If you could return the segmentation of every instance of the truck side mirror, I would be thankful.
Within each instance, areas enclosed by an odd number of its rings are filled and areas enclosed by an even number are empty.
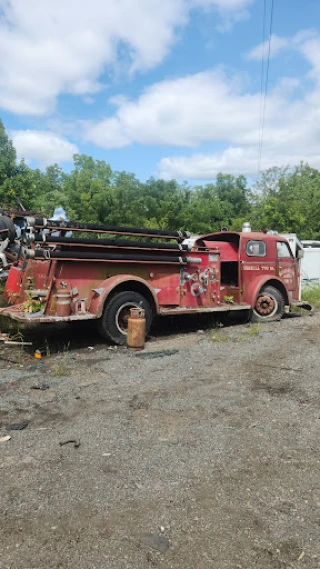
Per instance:
[[[300,259],[302,259],[304,256],[304,251],[303,249],[299,249],[298,252],[297,258]]]

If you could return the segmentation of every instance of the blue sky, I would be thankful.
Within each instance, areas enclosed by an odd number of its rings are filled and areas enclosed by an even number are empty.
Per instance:
[[[144,181],[151,175],[203,183],[212,181],[219,171],[255,178],[259,172],[259,143],[261,136],[261,82],[262,56],[266,62],[268,45],[262,46],[264,0],[90,0],[57,0],[48,4],[40,0],[0,0],[0,115],[21,157],[40,167],[57,162],[67,170],[72,169],[72,154],[79,152],[104,160],[115,170],[131,171]],[[274,0],[273,27],[268,89],[260,167],[294,165],[303,160],[320,169],[320,3],[316,0]],[[272,0],[266,0],[265,39],[268,37]]]

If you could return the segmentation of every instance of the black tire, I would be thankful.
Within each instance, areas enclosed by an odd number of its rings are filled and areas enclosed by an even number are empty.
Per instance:
[[[152,311],[149,303],[144,296],[136,292],[124,291],[116,294],[109,300],[106,301],[102,316],[98,321],[98,328],[100,333],[103,338],[116,344],[121,345],[126,344],[127,334],[126,330],[127,326],[127,321],[130,314],[130,309],[135,307],[145,309],[146,327],[146,336],[150,329],[152,321]]]
[[[284,298],[280,291],[272,286],[265,286],[259,293],[256,300],[255,305],[252,309],[251,314],[250,320],[253,322],[267,322],[280,320],[283,316],[285,303]]]

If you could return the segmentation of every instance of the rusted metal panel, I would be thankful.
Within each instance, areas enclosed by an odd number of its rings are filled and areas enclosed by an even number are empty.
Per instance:
[[[94,314],[99,318],[102,314],[103,308],[106,300],[112,291],[114,291],[119,285],[126,284],[128,285],[128,289],[130,290],[130,282],[137,283],[140,285],[145,286],[152,296],[154,302],[155,312],[159,313],[159,304],[157,296],[157,289],[150,285],[148,281],[137,275],[125,273],[110,276],[104,280],[100,281],[98,286],[92,288],[92,295],[90,307],[90,312]]]
[[[19,311],[8,308],[6,310],[1,312],[2,315],[7,316],[14,320],[25,323],[25,324],[30,323],[30,324],[35,323],[39,324],[42,323],[51,323],[80,321],[92,319],[97,319],[96,315],[88,313],[77,315],[73,314],[69,316],[60,317],[51,315],[43,315],[39,316],[26,313],[23,310]]]
[[[237,262],[239,258],[239,252],[238,243],[220,242],[216,245],[218,245],[218,249],[220,260],[221,261],[235,261]],[[207,246],[211,245],[212,247],[212,243],[209,242],[205,242]]]
[[[16,304],[19,303],[27,298],[27,292],[32,289],[37,289],[42,290],[46,289],[50,292],[51,284],[48,278],[50,271],[51,265],[50,261],[32,261],[34,262],[20,263],[16,266],[12,266],[10,269],[4,293],[4,298],[12,304]]]
[[[292,299],[299,299],[300,290],[299,283],[300,272],[299,271],[299,264],[298,260],[290,258],[278,258],[277,263],[277,274],[278,276],[284,284],[288,291],[292,292]]]
[[[286,290],[284,285],[280,279],[276,277],[270,277],[272,276],[267,274],[265,275],[260,275],[255,278],[249,282],[243,293],[243,301],[248,303],[252,306],[254,306],[255,301],[260,290],[268,283],[278,283],[278,286],[283,289],[285,304],[290,304],[289,300],[288,291]]]
[[[179,306],[180,300],[180,272],[179,268],[166,268],[150,267],[150,272],[148,276],[150,284],[155,292],[157,299],[158,306]]]
[[[201,264],[195,263],[191,263],[183,270],[181,270],[180,280],[181,286],[180,293],[181,297],[180,306],[188,308],[196,307],[200,309],[205,307],[220,304],[220,298],[219,288],[220,280],[220,266],[218,254],[216,250],[215,253],[203,252],[197,254],[201,260]]]
[[[16,267],[14,266],[10,268],[8,277],[6,282],[6,286],[3,295],[4,299],[12,304],[18,302],[20,297],[21,292],[22,282],[23,275],[21,267]]]
[[[251,305],[247,303],[243,303],[235,305],[231,305],[226,303],[222,303],[217,306],[213,307],[189,308],[182,307],[174,308],[161,308],[159,313],[163,316],[167,315],[190,314],[204,313],[219,312],[226,312],[242,310],[247,311],[251,309]]]

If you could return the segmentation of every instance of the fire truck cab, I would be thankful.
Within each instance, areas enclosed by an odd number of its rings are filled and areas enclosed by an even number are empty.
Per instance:
[[[196,241],[195,246],[203,244],[208,248],[214,245],[218,248],[218,262],[217,269],[220,273],[219,284],[219,302],[228,301],[240,307],[244,303],[249,304],[251,309],[251,319],[255,321],[271,320],[281,318],[286,306],[293,304],[300,303],[299,293],[300,269],[300,259],[293,256],[287,240],[279,235],[248,232],[230,232],[226,231],[203,236]]]

